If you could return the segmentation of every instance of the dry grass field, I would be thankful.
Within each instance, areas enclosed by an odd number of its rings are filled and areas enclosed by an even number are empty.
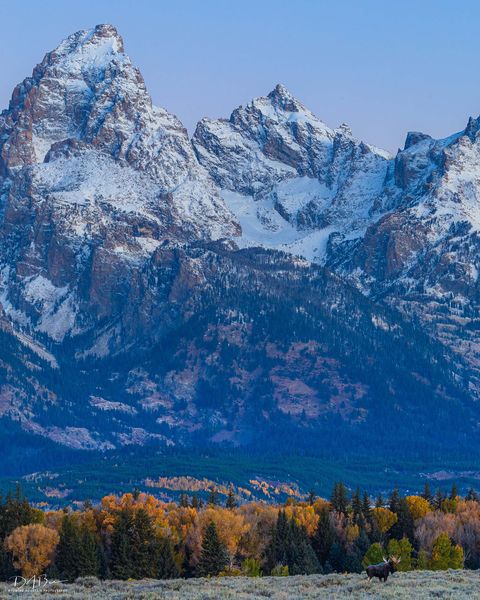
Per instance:
[[[364,575],[343,575],[247,578],[241,577],[160,581],[150,580],[124,582],[120,581],[103,582],[93,578],[84,578],[71,585],[55,585],[49,590],[13,589],[9,584],[0,584],[0,599],[15,598],[27,599],[34,598],[62,600],[237,600],[311,600],[326,599],[331,600],[347,598],[351,600],[362,599],[376,600],[387,599],[425,600],[430,599],[472,600],[480,597],[480,571],[418,571],[407,573],[398,573],[390,577],[386,584],[376,581],[368,584]]]

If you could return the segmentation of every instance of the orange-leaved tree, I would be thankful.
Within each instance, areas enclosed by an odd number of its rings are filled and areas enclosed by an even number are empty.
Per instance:
[[[406,497],[406,502],[409,510],[414,520],[424,517],[427,514],[432,511],[432,507],[428,501],[424,498],[420,496],[416,495],[411,495]]]
[[[386,508],[380,507],[376,507],[371,510],[372,516],[376,523],[381,533],[384,534],[397,522],[398,519],[397,514]]]
[[[39,524],[31,524],[18,527],[5,539],[4,545],[6,550],[12,553],[14,566],[21,570],[23,576],[29,578],[35,575],[40,576],[52,561],[55,549],[59,541],[59,536],[58,532],[43,525]]]

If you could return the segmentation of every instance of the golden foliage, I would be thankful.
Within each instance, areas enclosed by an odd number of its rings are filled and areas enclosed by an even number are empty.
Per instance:
[[[377,507],[372,509],[371,513],[373,518],[376,522],[379,529],[382,534],[386,533],[397,521],[398,519],[397,515],[393,512],[386,508],[381,507]]]
[[[57,531],[40,524],[32,524],[18,527],[5,539],[4,546],[6,550],[12,553],[14,566],[21,570],[23,576],[27,578],[42,575],[46,567],[51,563],[55,549],[59,541],[59,535]]]
[[[406,497],[406,501],[410,512],[412,516],[415,520],[424,517],[428,513],[432,511],[432,507],[428,501],[422,497],[417,495],[411,495]]]
[[[319,518],[319,516],[316,512],[314,506],[303,504],[288,504],[285,508],[285,512],[288,518],[294,520],[296,524],[305,528],[309,536],[313,536],[316,530]]]

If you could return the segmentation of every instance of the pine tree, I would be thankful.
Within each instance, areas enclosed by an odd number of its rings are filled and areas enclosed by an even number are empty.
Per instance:
[[[383,548],[380,543],[375,543],[370,546],[363,559],[362,563],[364,567],[366,567],[372,564],[377,564],[383,561],[383,558],[385,553]]]
[[[339,513],[347,514],[348,499],[347,490],[345,486],[342,482],[337,482],[334,486],[331,499],[331,503],[334,510]]]
[[[226,502],[226,505],[225,503],[226,508],[231,510],[238,506],[238,503],[234,493],[234,491],[232,487],[230,487],[228,491]]]
[[[99,544],[95,535],[85,524],[80,530],[79,543],[78,568],[78,576],[82,577],[87,576],[99,576],[101,571],[101,556]]]
[[[56,551],[56,559],[55,564],[61,579],[66,581],[73,582],[79,575],[80,536],[79,531],[71,516],[65,514],[63,518],[60,533],[60,539]]]
[[[289,525],[287,551],[287,564],[290,575],[304,575],[322,572],[320,566],[307,534],[304,528],[296,524],[294,520],[290,518]]]
[[[387,550],[390,557],[394,556],[401,560],[397,568],[397,570],[403,572],[412,570],[412,555],[413,547],[408,538],[404,537],[401,540],[391,539],[388,544]]]
[[[456,500],[458,495],[458,489],[456,485],[457,484],[453,484],[451,490],[449,498],[451,500]]]
[[[144,508],[137,510],[133,520],[133,526],[130,537],[130,543],[131,561],[133,568],[131,577],[138,579],[155,577],[156,571],[156,561],[155,550],[158,548],[151,518]]]
[[[211,486],[207,502],[209,505],[214,506],[218,505],[218,492],[215,486]]]
[[[447,533],[441,533],[435,541],[432,552],[432,557],[430,563],[430,568],[433,570],[459,569],[463,568],[464,555],[461,546],[453,544]]]
[[[128,579],[133,577],[134,569],[131,556],[131,534],[134,524],[132,511],[128,508],[123,508],[117,516],[111,540],[111,560],[110,571],[114,579]]]
[[[200,502],[198,497],[197,494],[193,494],[192,497],[191,503],[191,507],[197,510],[201,507],[201,502]]]
[[[7,580],[16,573],[13,564],[11,554],[3,547],[3,540],[14,531],[13,530],[20,526],[37,523],[42,523],[44,518],[44,514],[41,510],[31,507],[28,501],[22,494],[20,486],[17,484],[15,495],[8,493],[4,502],[0,504],[0,580]]]
[[[160,538],[157,543],[157,562],[156,577],[160,579],[171,579],[178,578],[180,574],[174,555],[172,544],[170,540],[166,538]]]
[[[412,544],[414,541],[414,520],[405,498],[401,497],[396,503],[397,522],[392,527],[389,532],[389,536],[392,538],[401,539],[405,536]]]
[[[345,552],[341,544],[336,541],[331,547],[328,557],[327,562],[329,567],[328,571],[331,571],[339,573],[343,572],[345,569],[345,563],[346,557]],[[327,568],[325,569],[327,572]]]
[[[442,489],[437,489],[432,503],[433,507],[438,510],[441,509],[442,504],[443,502],[446,498],[444,493]]]
[[[384,500],[381,494],[379,494],[376,499],[375,502],[375,508],[380,508],[384,507]]]
[[[344,570],[349,573],[362,573],[363,569],[362,561],[362,557],[353,549],[345,553],[344,566]]]
[[[360,518],[362,514],[362,503],[360,493],[360,489],[357,487],[356,491],[352,494],[352,498],[351,502],[353,522],[358,523]]]
[[[312,489],[311,489],[308,494],[307,503],[311,506],[315,503],[316,497],[315,491]]]
[[[370,498],[367,492],[365,491],[363,495],[362,502],[362,512],[364,516],[367,523],[371,523],[371,503]]]
[[[360,557],[360,561],[368,550],[371,544],[370,543],[369,538],[365,530],[366,529],[361,529],[360,532],[359,537],[355,540],[354,544],[354,548],[357,553]]]
[[[327,509],[323,509],[320,514],[319,519],[312,543],[314,549],[320,564],[323,566],[327,559],[331,548],[336,538],[335,530],[331,522],[329,513]]]
[[[202,544],[202,548],[200,558],[197,569],[197,576],[206,576],[217,575],[224,570],[228,563],[228,555],[227,550],[218,537],[217,530],[214,522],[210,522],[206,529]]]
[[[288,561],[287,556],[288,534],[289,536],[288,521],[285,511],[280,510],[278,514],[276,523],[273,529],[270,543],[266,550],[266,556],[265,567],[267,572],[269,573],[279,565],[286,566]]]
[[[430,487],[428,481],[426,481],[424,486],[424,490],[421,496],[431,504],[433,500],[433,497],[431,493]]]
[[[465,498],[465,500],[469,501],[473,501],[477,502],[479,501],[479,497],[476,491],[472,488],[470,488]]]
[[[187,495],[186,494],[182,492],[179,497],[179,506],[185,508],[189,506],[188,499]]]
[[[395,488],[391,494],[389,500],[389,508],[392,512],[397,513],[401,498],[400,495],[398,488]]]

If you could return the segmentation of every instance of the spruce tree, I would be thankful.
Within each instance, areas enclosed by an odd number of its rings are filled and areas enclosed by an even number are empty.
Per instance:
[[[453,484],[451,490],[449,498],[451,500],[456,500],[458,495],[458,489],[456,485],[457,484]]]
[[[78,576],[82,577],[87,576],[94,576],[99,577],[101,573],[101,552],[98,541],[95,534],[85,525],[80,529],[79,544],[78,569]]]
[[[70,515],[65,514],[62,520],[59,542],[56,551],[56,559],[55,563],[60,578],[69,582],[73,582],[79,575],[80,536],[78,528],[73,519]]]
[[[331,547],[328,557],[327,562],[331,570],[331,571],[340,573],[345,570],[345,561],[346,557],[345,552],[341,544],[336,540]]]
[[[313,537],[312,544],[320,564],[323,566],[327,560],[331,548],[336,538],[335,530],[331,522],[329,510],[323,509],[320,514],[319,519],[315,533]]]
[[[138,579],[155,577],[156,573],[156,560],[155,551],[157,550],[156,539],[151,518],[144,508],[137,510],[133,520],[133,527],[131,531],[130,540],[131,563],[133,568],[131,577]]]
[[[288,520],[285,511],[280,510],[278,514],[277,520],[272,532],[271,540],[266,550],[265,570],[269,573],[278,566],[286,566],[288,562],[287,556],[288,534],[289,536]]]
[[[398,488],[395,488],[391,494],[389,500],[389,508],[392,512],[397,513],[401,498],[400,495]]]
[[[389,532],[389,537],[397,539],[401,539],[405,536],[412,544],[414,541],[414,520],[405,498],[402,497],[398,499],[395,505],[396,506],[397,522],[392,527]]]
[[[347,490],[345,486],[342,482],[337,482],[334,486],[331,498],[331,502],[333,509],[337,512],[347,514],[348,500]]]
[[[226,502],[225,507],[226,505],[226,508],[231,510],[238,506],[238,503],[236,498],[232,487],[230,487],[228,491]]]
[[[442,489],[437,489],[432,503],[433,507],[438,510],[441,509],[443,501],[447,498],[446,497]]]
[[[216,527],[214,522],[210,522],[206,529],[205,534],[203,538],[200,559],[197,568],[197,576],[208,576],[217,575],[224,570],[228,563],[228,555],[227,550],[223,543],[219,539]]]
[[[31,507],[28,501],[22,494],[20,486],[17,486],[15,495],[8,493],[4,502],[0,504],[0,580],[7,580],[14,575],[16,571],[13,565],[11,554],[3,547],[3,540],[14,531],[17,527],[34,523],[42,523],[44,518],[44,514],[41,510]]]
[[[430,487],[428,481],[426,481],[424,486],[424,490],[421,496],[431,504],[433,500],[433,497],[431,493]]]
[[[207,502],[209,505],[214,506],[218,505],[218,492],[215,486],[211,486]]]
[[[311,544],[305,529],[295,523],[294,519],[290,519],[289,524],[289,530],[287,540],[287,564],[290,575],[304,575],[317,573],[321,572],[320,565]]]
[[[362,514],[362,503],[360,493],[360,489],[357,487],[356,491],[352,494],[352,498],[351,502],[353,522],[358,523],[360,518]]]
[[[134,570],[134,566],[132,562],[131,551],[131,534],[134,524],[132,511],[128,508],[124,508],[119,512],[115,521],[114,528],[111,540],[111,558],[110,571],[113,578],[118,579],[128,579],[133,577]]]
[[[176,563],[172,544],[170,540],[166,538],[160,538],[157,543],[157,562],[156,577],[160,579],[172,579],[180,577],[180,572]]]
[[[371,523],[371,503],[370,498],[367,492],[365,491],[363,495],[362,502],[362,512],[367,523]]]
[[[465,500],[470,501],[474,501],[478,502],[479,500],[479,498],[477,492],[472,488],[470,488],[465,498]]]

